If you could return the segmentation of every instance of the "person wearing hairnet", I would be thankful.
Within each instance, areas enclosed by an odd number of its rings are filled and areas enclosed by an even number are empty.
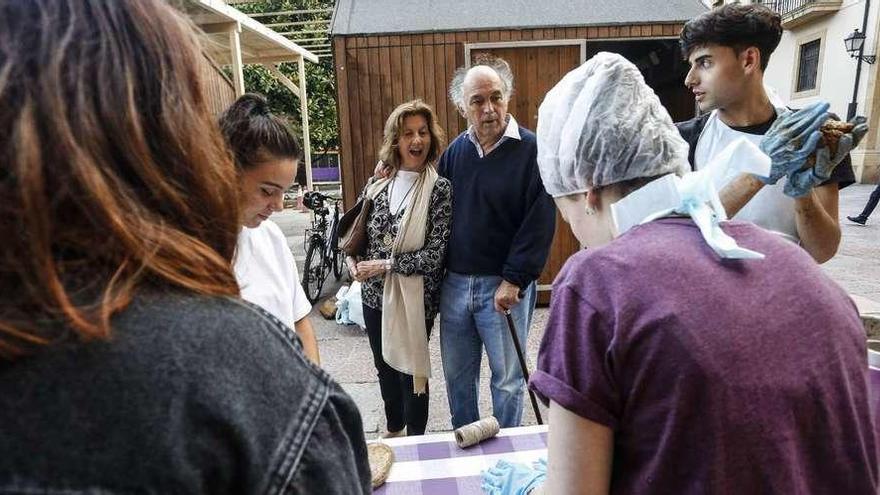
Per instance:
[[[693,93],[702,115],[676,125],[690,147],[689,161],[694,170],[700,170],[730,142],[743,137],[758,144],[777,118],[790,111],[771,100],[762,80],[771,55],[779,43],[782,33],[781,16],[764,5],[754,3],[747,5],[727,4],[688,20],[680,34],[680,47],[691,67],[684,82]],[[841,236],[838,215],[839,189],[854,183],[854,177],[849,153],[867,132],[864,117],[853,117],[854,129],[842,137],[833,156],[827,147],[820,149],[814,166],[801,170],[791,170],[782,175],[761,179],[751,174],[743,174],[725,183],[720,198],[729,216],[752,222],[798,243],[819,263],[829,260],[837,251]]]
[[[875,435],[869,409],[864,330],[852,301],[800,247],[750,223],[726,220],[711,175],[749,167],[739,162],[761,162],[761,175],[770,176],[803,163],[818,139],[817,129],[827,117],[827,105],[814,105],[767,131],[769,158],[746,140],[737,141],[703,172],[688,172],[687,147],[656,95],[645,83],[637,68],[619,55],[602,52],[564,77],[547,95],[538,112],[538,161],[543,182],[576,235],[589,248],[571,256],[554,283],[550,315],[530,386],[549,406],[548,459],[532,468],[505,461],[484,473],[483,485],[488,494],[523,493],[539,484],[552,494],[877,493],[878,475]]]

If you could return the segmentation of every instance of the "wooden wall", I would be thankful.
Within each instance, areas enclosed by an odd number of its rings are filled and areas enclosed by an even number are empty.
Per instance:
[[[450,141],[466,128],[466,124],[446,96],[448,84],[455,69],[464,65],[464,43],[570,39],[598,40],[605,39],[646,39],[675,36],[680,32],[682,24],[647,24],[639,25],[543,29],[503,30],[375,36],[335,36],[332,41],[337,85],[338,114],[341,143],[341,171],[345,206],[350,206],[372,173],[382,138],[384,121],[397,104],[419,97],[434,107]],[[516,108],[510,108],[511,113],[525,126],[529,119],[516,114]]]
[[[335,37],[333,41],[341,147],[340,166],[345,207],[350,207],[374,170],[382,140],[385,119],[398,104],[419,97],[433,107],[450,141],[467,128],[465,122],[447,96],[448,84],[456,68],[465,65],[464,43],[516,42],[542,40],[587,40],[586,58],[602,49],[621,53],[633,60],[639,56],[639,47],[663,56],[663,63],[643,70],[647,82],[652,85],[674,118],[683,119],[693,115],[693,97],[683,85],[682,65],[673,42],[660,42],[655,40],[677,36],[682,25],[660,24],[650,25],[489,31],[378,36]],[[537,110],[545,94],[569,71],[580,63],[580,46],[547,45],[494,48],[472,48],[470,56],[488,52],[508,60],[515,76],[514,91],[508,110],[522,126],[535,130],[537,122]],[[540,305],[549,302],[549,287],[568,257],[580,247],[567,225],[557,214],[557,228],[547,263],[538,281]]]
[[[208,100],[211,110],[214,115],[218,115],[232,104],[236,98],[234,87],[232,82],[226,75],[219,66],[212,61],[208,55],[203,55],[200,60],[199,68],[204,92]]]

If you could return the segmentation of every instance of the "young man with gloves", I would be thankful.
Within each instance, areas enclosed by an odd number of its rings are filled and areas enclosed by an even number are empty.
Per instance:
[[[791,111],[772,106],[764,88],[763,76],[771,55],[779,43],[782,32],[780,16],[761,4],[739,5],[731,4],[714,9],[687,22],[680,35],[681,48],[691,67],[685,79],[686,86],[692,90],[703,115],[677,125],[682,137],[690,144],[689,161],[694,170],[699,170],[729,143],[743,136],[758,145],[780,115]],[[798,243],[819,263],[825,262],[836,253],[840,240],[838,213],[838,190],[855,181],[848,153],[868,131],[863,117],[855,117],[852,130],[841,137],[836,150],[824,145],[817,151],[814,165],[801,171],[799,163],[763,179],[750,174],[743,174],[726,183],[719,184],[722,201],[729,217],[752,222]]]

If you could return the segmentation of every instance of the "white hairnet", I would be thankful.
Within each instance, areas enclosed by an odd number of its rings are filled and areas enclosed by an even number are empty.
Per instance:
[[[687,159],[689,146],[680,136],[669,115],[654,92],[645,82],[637,67],[620,55],[601,51],[581,66],[571,71],[548,92],[540,107],[537,129],[538,161],[541,176],[548,194],[555,197],[586,191],[590,189],[632,179],[675,173],[680,175],[690,170]]]

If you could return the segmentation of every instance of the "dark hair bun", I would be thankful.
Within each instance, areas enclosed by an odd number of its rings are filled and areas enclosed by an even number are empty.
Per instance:
[[[280,117],[272,114],[269,110],[268,100],[261,94],[247,93],[238,98],[220,117],[220,126],[227,144],[234,154],[236,165],[240,168],[247,169],[271,158],[291,158],[298,159],[302,151],[296,138],[291,134],[286,122]]]
[[[270,115],[269,107],[267,99],[262,95],[254,93],[246,93],[238,98],[226,111],[228,119],[234,121],[242,121],[257,116],[266,116]]]
[[[267,116],[270,114],[268,102],[266,98],[259,94],[249,93],[244,95],[239,99],[243,104],[246,103],[250,105],[250,115]]]

